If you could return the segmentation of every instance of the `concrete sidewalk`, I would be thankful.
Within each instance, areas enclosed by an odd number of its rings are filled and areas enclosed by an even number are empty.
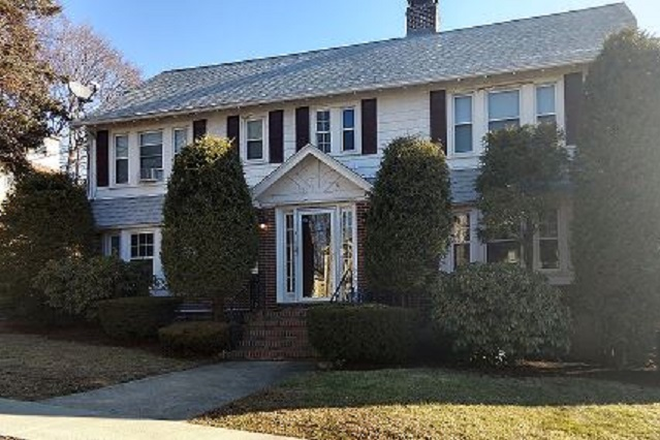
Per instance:
[[[288,377],[311,368],[310,364],[281,362],[227,362],[148,378],[87,392],[49,399],[38,403],[0,399],[0,434],[25,440],[114,440],[119,439],[142,440],[204,440],[209,439],[264,440],[285,438],[188,424],[186,420],[258,391]]]
[[[10,436],[23,440],[113,440],[120,439],[143,440],[283,440],[287,437],[281,437],[193,425],[185,422],[119,418],[114,418],[83,410],[71,409],[30,402],[23,402],[0,399],[0,435]]]
[[[227,362],[218,364],[157,376],[82,393],[50,399],[40,402],[45,404],[90,411],[108,416],[163,420],[186,420],[229,403],[272,385],[297,373],[311,369],[309,364],[284,362]]]

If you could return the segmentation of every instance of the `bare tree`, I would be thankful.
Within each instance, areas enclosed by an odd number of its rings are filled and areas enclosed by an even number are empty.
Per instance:
[[[45,61],[49,63],[59,80],[51,89],[52,96],[64,106],[67,116],[53,119],[51,123],[55,134],[64,138],[68,138],[66,168],[67,172],[78,180],[86,175],[86,155],[84,149],[86,142],[85,131],[71,127],[72,120],[79,118],[101,105],[111,102],[141,82],[141,71],[129,61],[103,37],[97,34],[91,26],[74,24],[63,14],[43,21],[40,25],[42,55]],[[73,96],[68,86],[69,81],[76,81],[85,85],[97,84],[98,89],[91,101],[84,102]]]

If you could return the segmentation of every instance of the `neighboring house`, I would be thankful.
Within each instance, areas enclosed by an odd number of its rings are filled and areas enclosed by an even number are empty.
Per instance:
[[[59,171],[61,167],[60,164],[60,140],[56,138],[46,138],[41,146],[35,150],[28,152],[27,159],[34,167],[40,170],[55,171]],[[4,201],[13,187],[14,182],[14,178],[12,174],[4,170],[0,170],[0,204]]]
[[[103,230],[106,253],[115,252],[126,260],[150,260],[155,276],[163,276],[160,257],[162,205],[175,154],[194,138],[208,134],[233,138],[240,153],[262,225],[258,272],[266,306],[327,301],[337,289],[365,289],[363,245],[367,198],[387,144],[399,136],[418,135],[443,143],[451,172],[455,225],[454,241],[445,265],[447,269],[469,262],[516,261],[522,257],[514,242],[505,239],[482,243],[477,236],[478,213],[474,207],[476,178],[486,132],[509,125],[556,122],[566,133],[568,148],[575,146],[584,74],[609,35],[637,24],[633,15],[624,3],[455,31],[438,32],[437,0],[409,0],[407,37],[264,59],[168,71],[158,75],[113,104],[103,107],[83,122],[92,133],[89,191],[97,224]],[[570,204],[568,200],[543,221],[536,238],[532,257],[535,267],[560,285],[571,281],[568,239]]]

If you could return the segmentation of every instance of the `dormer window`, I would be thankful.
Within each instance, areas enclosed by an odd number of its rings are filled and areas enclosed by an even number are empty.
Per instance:
[[[520,90],[512,90],[510,91],[489,92],[488,98],[489,132],[497,131],[505,128],[516,127],[520,126]]]

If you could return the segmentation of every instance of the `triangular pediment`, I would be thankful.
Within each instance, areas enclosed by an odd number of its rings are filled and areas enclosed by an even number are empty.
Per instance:
[[[348,201],[365,199],[372,186],[363,178],[333,158],[310,145],[299,151],[270,175],[253,188],[253,196],[256,203],[261,206],[274,206],[307,203],[318,203]]]

